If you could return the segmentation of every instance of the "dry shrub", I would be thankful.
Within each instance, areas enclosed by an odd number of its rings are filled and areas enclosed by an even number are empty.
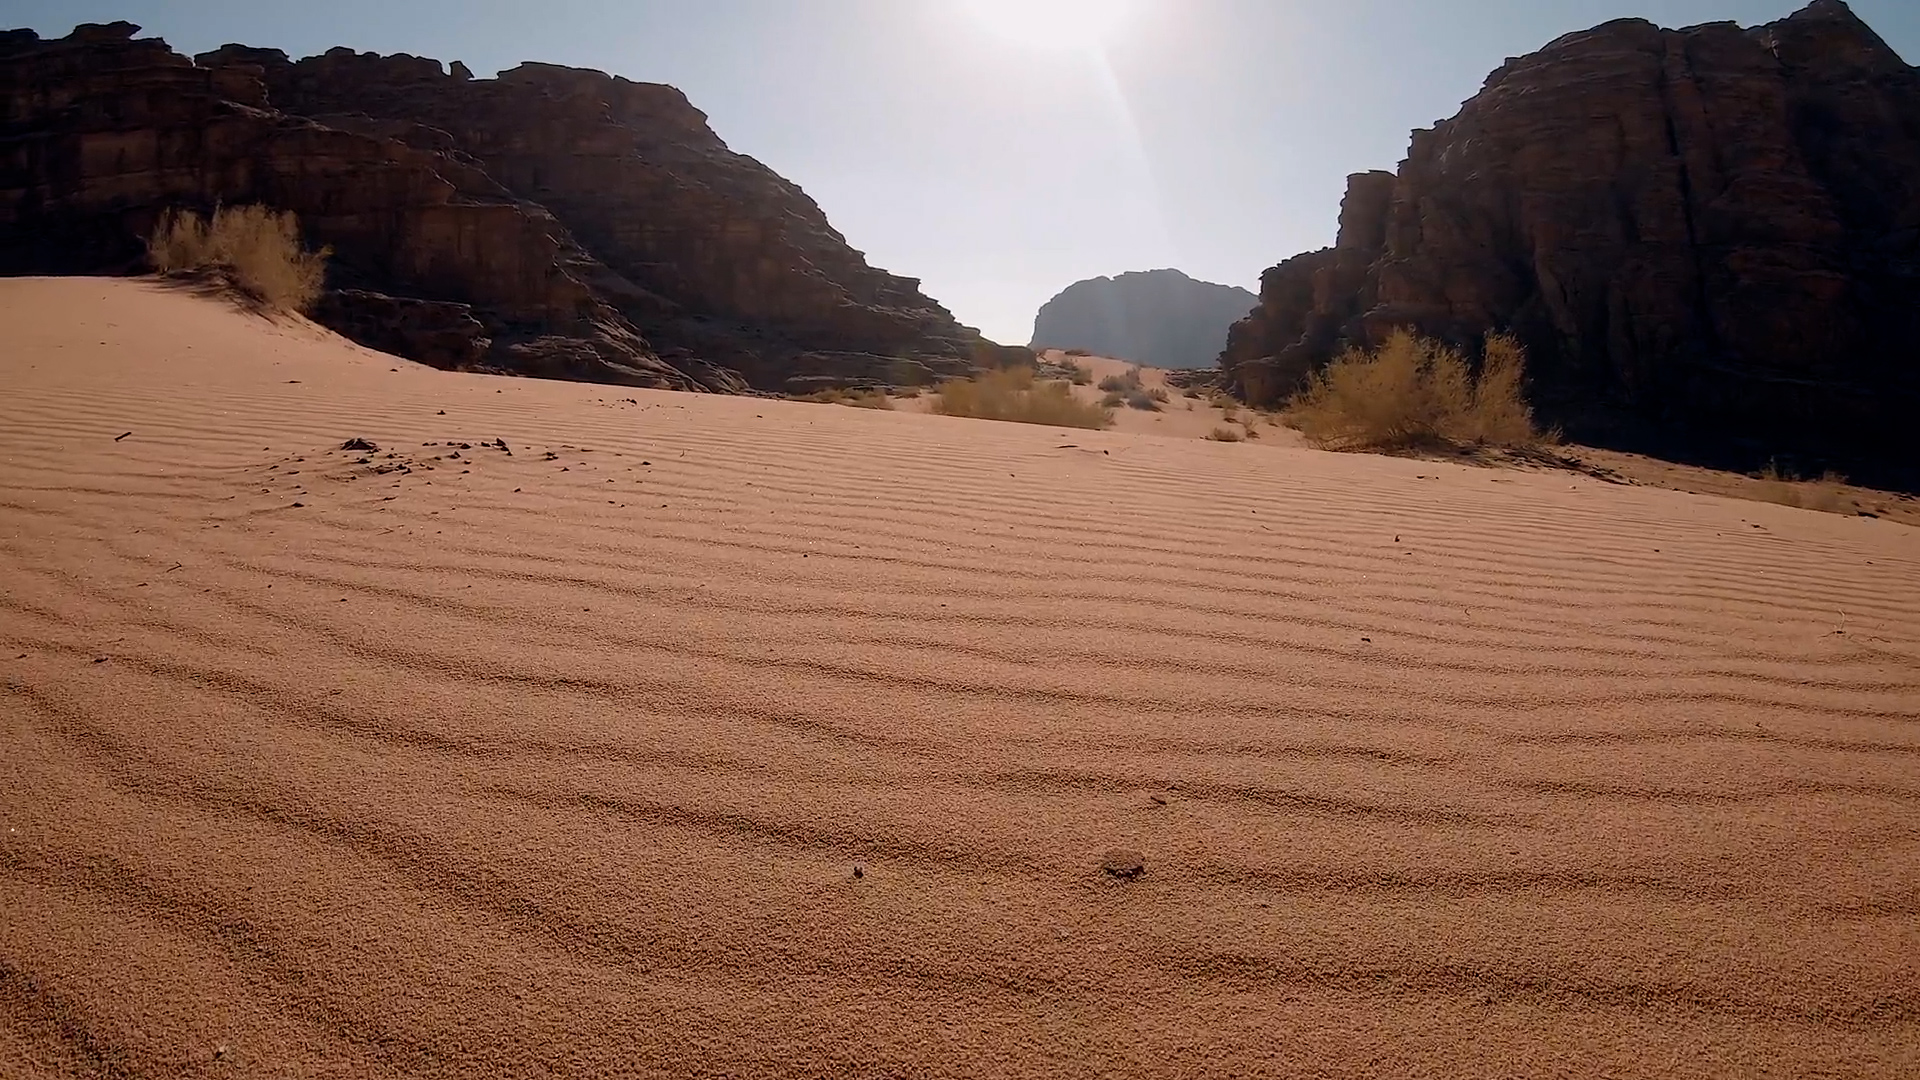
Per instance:
[[[1170,402],[1170,396],[1167,390],[1163,387],[1157,387],[1147,391],[1147,396],[1157,403],[1164,404]]]
[[[1127,395],[1118,391],[1109,391],[1102,397],[1101,406],[1108,408],[1116,408],[1125,404],[1127,400]]]
[[[1135,390],[1125,396],[1126,405],[1134,410],[1157,412],[1161,411],[1161,402],[1165,398],[1157,399],[1151,394],[1142,390]]]
[[[890,410],[895,407],[888,392],[881,389],[826,388],[803,395],[792,396],[792,400],[814,403],[835,404],[871,409]]]
[[[1108,376],[1100,381],[1097,388],[1103,391],[1130,394],[1141,389],[1141,368],[1135,365],[1121,375]]]
[[[1793,472],[1781,470],[1776,463],[1771,462],[1759,476],[1760,483],[1754,493],[1759,500],[1794,507],[1830,513],[1852,514],[1858,511],[1858,503],[1845,492],[1847,478],[1830,470],[1816,480],[1799,480]]]
[[[1206,436],[1207,440],[1222,442],[1241,442],[1245,437],[1239,429],[1222,426],[1217,426]]]
[[[322,293],[330,248],[311,253],[302,248],[297,218],[292,212],[277,212],[260,205],[217,208],[210,222],[191,210],[164,212],[148,240],[149,260],[161,274],[219,273],[250,297],[269,307],[287,311],[307,311]]]
[[[1087,367],[1076,364],[1070,365],[1071,372],[1070,379],[1073,385],[1090,385],[1092,381],[1092,373]]]
[[[1518,342],[1504,334],[1489,336],[1479,378],[1475,378],[1465,358],[1444,344],[1401,330],[1375,351],[1349,350],[1313,378],[1289,406],[1288,421],[1317,445],[1338,450],[1401,450],[1460,445],[1526,447],[1552,440],[1537,429],[1523,394],[1525,354]]]
[[[983,373],[977,378],[946,381],[938,389],[933,411],[943,415],[1081,428],[1100,429],[1112,423],[1111,408],[1076,400],[1068,383],[1054,381],[1036,383],[1033,370],[1025,368],[1011,368]]]

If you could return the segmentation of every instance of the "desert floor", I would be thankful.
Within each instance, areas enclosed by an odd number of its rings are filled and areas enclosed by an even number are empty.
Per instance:
[[[839,407],[439,373],[143,281],[0,280],[0,1076],[387,1077],[1920,1076],[1920,530],[1891,522],[1530,472],[1119,432],[1082,432]],[[1112,850],[1137,852],[1145,874],[1126,881],[1102,871]]]

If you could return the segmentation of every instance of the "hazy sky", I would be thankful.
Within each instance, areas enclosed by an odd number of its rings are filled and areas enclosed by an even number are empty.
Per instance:
[[[1045,45],[1007,33],[1040,34],[1049,9],[1097,0],[254,0],[0,0],[0,25],[63,35],[75,22],[129,19],[191,54],[232,40],[306,56],[336,45],[463,60],[483,76],[528,58],[584,66],[681,87],[734,150],[755,156],[802,186],[874,265],[924,280],[925,291],[998,340],[1025,342],[1038,306],[1075,279],[1173,265],[1197,277],[1255,288],[1260,271],[1283,258],[1330,243],[1347,173],[1398,165],[1412,129],[1451,115],[1503,59],[1612,17],[1641,16],[1672,26],[1722,20],[1769,22],[1802,5],[1790,0],[1109,0],[1126,13],[1104,38],[1071,31]],[[1920,57],[1920,0],[1855,0],[1854,9],[1908,59]],[[1027,24],[995,29],[978,8],[1010,10]]]

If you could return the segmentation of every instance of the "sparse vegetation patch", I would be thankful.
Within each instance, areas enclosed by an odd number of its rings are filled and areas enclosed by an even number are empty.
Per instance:
[[[1058,381],[1036,382],[1032,369],[1012,368],[983,373],[976,378],[951,380],[940,385],[933,411],[945,415],[1101,430],[1112,423],[1112,408],[1074,399],[1070,384]]]
[[[1537,428],[1523,394],[1526,355],[1516,340],[1506,335],[1489,336],[1477,378],[1463,355],[1442,343],[1402,330],[1375,351],[1349,350],[1316,376],[1292,402],[1286,418],[1312,442],[1328,449],[1396,451],[1453,446],[1532,447],[1555,440]]]
[[[889,392],[879,389],[827,388],[807,394],[796,396],[793,400],[817,403],[836,404],[870,409],[889,410],[895,408]]]
[[[1109,376],[1099,381],[1098,388],[1103,392],[1129,394],[1141,389],[1141,369],[1136,366],[1128,369],[1124,374]]]
[[[243,293],[266,306],[283,311],[304,312],[311,308],[323,291],[329,248],[310,253],[301,244],[297,218],[292,212],[280,212],[258,205],[218,208],[210,221],[191,211],[165,211],[147,240],[149,259],[155,270],[164,275],[221,274]]]
[[[1801,480],[1792,470],[1782,470],[1776,462],[1771,462],[1757,477],[1760,481],[1756,494],[1760,500],[1788,506],[1830,513],[1851,514],[1858,512],[1858,502],[1845,491],[1847,478],[1830,470],[1816,480]]]

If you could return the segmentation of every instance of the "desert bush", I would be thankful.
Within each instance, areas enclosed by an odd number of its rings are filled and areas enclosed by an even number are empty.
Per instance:
[[[1109,376],[1101,380],[1097,388],[1103,391],[1129,394],[1141,388],[1141,369],[1136,366],[1128,369],[1124,374]]]
[[[1167,390],[1163,387],[1157,387],[1147,391],[1147,396],[1157,403],[1164,404],[1170,402],[1170,396]]]
[[[1352,348],[1310,379],[1306,388],[1293,399],[1286,418],[1315,444],[1342,450],[1400,450],[1449,445],[1530,446],[1551,440],[1536,427],[1523,395],[1525,353],[1516,340],[1504,335],[1490,335],[1477,379],[1463,356],[1442,343],[1401,330],[1372,352]]]
[[[1057,381],[1036,383],[1032,369],[1014,368],[984,373],[973,379],[950,380],[940,385],[933,410],[944,415],[1070,427],[1101,429],[1112,422],[1111,408],[1074,399],[1069,384]]]
[[[291,212],[277,212],[261,205],[217,208],[210,222],[193,211],[168,211],[161,216],[148,240],[149,261],[162,274],[219,273],[250,297],[270,307],[288,311],[307,311],[323,291],[329,248],[310,253],[301,246],[297,217]]]
[[[1794,507],[1831,513],[1851,514],[1858,510],[1858,503],[1845,492],[1847,478],[1829,469],[1817,480],[1801,480],[1794,471],[1780,469],[1777,462],[1771,462],[1758,476],[1760,483],[1753,491],[1758,500]]]
[[[1089,369],[1077,364],[1071,366],[1070,382],[1074,385],[1088,385],[1092,383],[1092,374]]]
[[[894,408],[893,400],[884,390],[876,389],[848,391],[840,397],[839,403],[848,406],[871,409],[890,410]]]
[[[1101,406],[1108,408],[1116,408],[1126,404],[1127,395],[1119,391],[1107,391],[1101,401]]]
[[[890,410],[894,408],[889,392],[879,389],[826,388],[803,395],[794,396],[792,400],[814,403],[835,404],[871,409]]]
[[[1217,426],[1205,437],[1209,440],[1221,442],[1241,442],[1245,437],[1239,429],[1222,426]]]
[[[1132,409],[1155,412],[1161,411],[1161,401],[1156,399],[1153,395],[1145,391],[1136,389],[1125,396],[1125,403]]]

